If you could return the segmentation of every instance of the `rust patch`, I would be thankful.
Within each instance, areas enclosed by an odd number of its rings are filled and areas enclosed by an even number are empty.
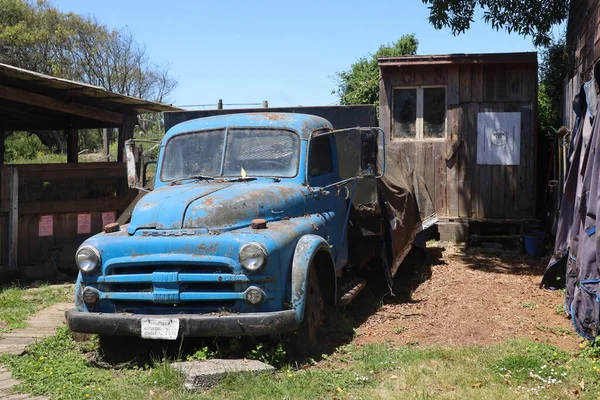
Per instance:
[[[286,121],[291,119],[291,115],[284,113],[264,112],[262,113],[252,113],[251,117],[254,117],[258,119],[264,119],[272,121]]]
[[[218,245],[216,243],[209,246],[208,246],[204,243],[197,246],[200,253],[201,254],[205,255],[206,254],[212,254],[216,253]]]
[[[207,196],[202,202],[202,204],[206,206],[211,207],[214,205],[214,198],[209,196]]]

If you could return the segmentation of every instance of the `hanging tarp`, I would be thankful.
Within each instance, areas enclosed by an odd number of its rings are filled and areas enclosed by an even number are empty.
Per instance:
[[[560,278],[564,278],[566,283],[565,307],[570,314],[575,329],[581,336],[594,341],[600,332],[600,270],[598,262],[600,258],[600,243],[598,238],[600,203],[600,124],[598,98],[591,95],[590,91],[596,84],[592,82],[583,84],[577,103],[586,103],[582,110],[576,110],[578,118],[576,125],[577,129],[571,142],[572,149],[569,169],[565,183],[564,194],[561,206],[554,254],[542,282],[543,287],[559,287]],[[600,76],[600,69],[596,68],[596,82]],[[566,263],[566,269],[564,276],[560,267]]]
[[[388,219],[392,247],[391,251],[392,259],[390,263],[391,275],[395,274],[404,258],[413,245],[423,244],[418,235],[436,223],[438,219],[433,202],[424,181],[415,170],[409,158],[402,152],[386,152],[386,169],[385,174],[380,180],[379,184],[386,206],[385,214]]]

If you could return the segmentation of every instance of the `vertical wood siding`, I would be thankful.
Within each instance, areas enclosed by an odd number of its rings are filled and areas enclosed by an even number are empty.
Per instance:
[[[415,166],[415,170],[423,176],[439,216],[443,217],[513,219],[535,219],[536,124],[537,90],[537,67],[536,63],[524,64],[463,64],[407,66],[385,69],[380,85],[380,125],[388,134],[388,152],[405,152]],[[392,87],[427,85],[445,85],[447,89],[447,135],[445,140],[393,140],[392,135]],[[477,114],[484,111],[503,112],[521,112],[521,143],[520,166],[476,165],[477,133]],[[453,157],[447,160],[453,141],[463,141]]]

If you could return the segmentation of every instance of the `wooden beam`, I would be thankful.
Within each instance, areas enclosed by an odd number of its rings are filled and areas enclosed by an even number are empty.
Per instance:
[[[77,163],[78,161],[78,129],[66,129],[67,143],[67,163]]]
[[[86,118],[113,123],[116,125],[124,124],[125,118],[123,114],[98,108],[83,104],[64,100],[53,97],[30,92],[5,86],[0,85],[0,99],[6,99],[17,103],[26,104],[42,108],[75,115]]]
[[[51,214],[67,213],[88,212],[115,211],[120,211],[125,210],[130,203],[133,196],[128,196],[125,195],[117,197],[107,197],[90,199],[74,200],[41,201],[25,202],[21,203],[19,212],[23,215],[28,214],[39,214],[42,209],[44,213]]]
[[[137,115],[127,115],[123,124],[119,129],[118,147],[117,150],[117,162],[124,162],[124,147],[125,141],[133,138],[135,125],[137,121]]]
[[[18,268],[18,230],[19,216],[18,197],[19,185],[18,166],[11,166],[9,169],[9,218],[8,225],[9,231],[8,242],[9,240],[8,263],[10,268]]]

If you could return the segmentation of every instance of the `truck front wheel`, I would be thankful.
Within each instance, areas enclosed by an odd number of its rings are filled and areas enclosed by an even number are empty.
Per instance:
[[[318,333],[324,321],[324,302],[320,288],[320,284],[316,267],[312,265],[309,272],[306,295],[306,301],[305,305],[304,318],[296,333],[296,351],[303,353],[311,353],[317,350],[318,346]]]

